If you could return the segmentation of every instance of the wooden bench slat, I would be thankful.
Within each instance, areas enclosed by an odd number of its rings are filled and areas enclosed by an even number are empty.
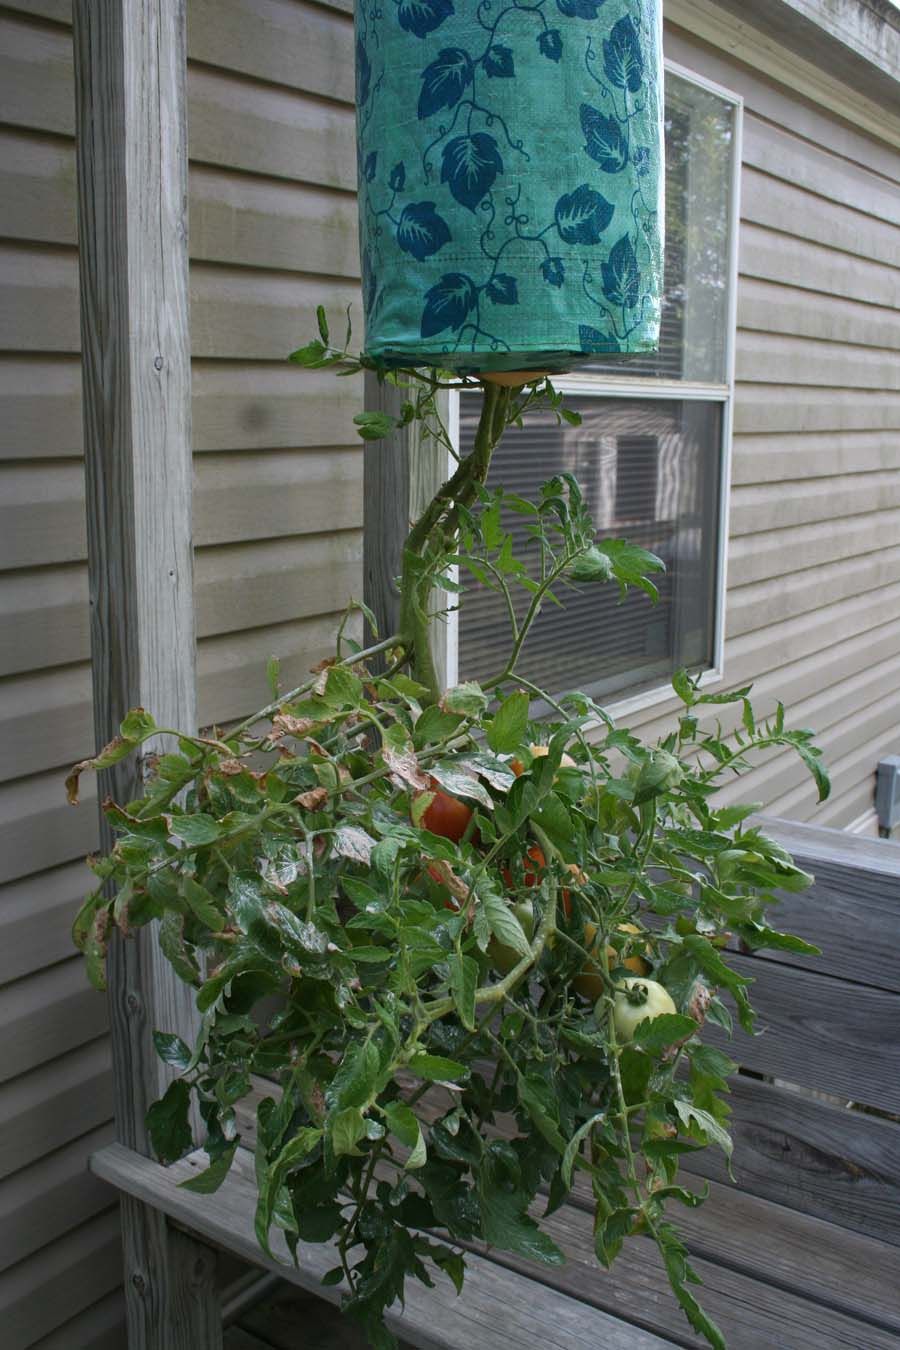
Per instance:
[[[789,849],[799,866],[815,874],[815,884],[805,893],[785,896],[782,908],[772,911],[772,923],[784,926],[823,949],[820,957],[805,957],[783,952],[765,952],[764,959],[900,993],[900,842],[849,835],[842,831],[809,827],[778,820],[758,818],[765,832]]]
[[[876,1309],[867,1306],[864,1294],[854,1302],[850,1287],[856,1275],[853,1258],[872,1259],[879,1244],[863,1242],[860,1251],[848,1246],[840,1293],[852,1306],[842,1309],[834,1290],[826,1285],[829,1276],[840,1271],[840,1262],[817,1265],[817,1241],[828,1242],[822,1231],[830,1226],[788,1214],[796,1220],[793,1246],[780,1226],[781,1207],[756,1201],[768,1214],[755,1225],[757,1240],[760,1226],[770,1224],[764,1246],[757,1248],[758,1271],[729,1268],[727,1260],[720,1271],[718,1257],[698,1247],[694,1264],[705,1282],[697,1297],[723,1329],[731,1350],[755,1350],[759,1345],[776,1344],[776,1328],[783,1323],[786,1344],[793,1350],[812,1350],[813,1346],[900,1347],[900,1335],[880,1324]],[[591,1209],[583,1177],[576,1184],[583,1203],[566,1206],[541,1224],[569,1257],[566,1267],[549,1269],[496,1250],[483,1251],[483,1257],[507,1269],[517,1271],[542,1290],[531,1297],[543,1299],[545,1289],[561,1292],[614,1315],[636,1320],[649,1331],[691,1345],[706,1344],[693,1336],[673,1297],[654,1244],[640,1238],[610,1272],[602,1271],[594,1258]],[[872,1261],[870,1288],[878,1307],[891,1304],[893,1253],[884,1249]],[[808,1243],[806,1289],[793,1288],[791,1279],[777,1278],[779,1271],[795,1273],[797,1262],[802,1261],[803,1239],[795,1230],[806,1223]],[[252,1192],[254,1160],[247,1150],[240,1149],[233,1167]],[[692,1220],[704,1212],[679,1211],[672,1216],[688,1238]],[[185,1160],[196,1169],[206,1165],[201,1152]],[[720,1199],[726,1202],[733,1198],[720,1186]],[[727,1227],[728,1209],[720,1220]]]
[[[900,1336],[796,1294],[695,1256],[691,1262],[704,1284],[693,1291],[705,1310],[721,1328],[730,1350],[759,1350],[759,1346],[788,1347],[792,1350],[851,1347],[855,1350],[900,1350]],[[542,1285],[583,1298],[618,1316],[640,1317],[647,1326],[688,1346],[706,1346],[706,1342],[691,1332],[670,1291],[659,1254],[649,1239],[635,1239],[629,1253],[607,1273],[598,1269],[594,1260],[591,1217],[586,1211],[568,1204],[541,1224],[568,1255],[566,1266],[539,1270],[519,1257],[492,1250],[490,1259],[539,1281]],[[777,1264],[778,1248],[774,1236],[764,1258]]]
[[[395,1332],[422,1350],[453,1350],[490,1345],[493,1350],[517,1350],[535,1342],[547,1350],[660,1350],[673,1343],[616,1318],[565,1293],[546,1289],[536,1298],[532,1279],[476,1255],[469,1263],[465,1298],[458,1299],[450,1282],[439,1276],[432,1291],[413,1281],[408,1282],[405,1313],[390,1312],[386,1320]],[[165,1213],[176,1223],[254,1264],[273,1271],[284,1279],[338,1304],[342,1287],[321,1288],[321,1276],[339,1262],[333,1244],[299,1244],[299,1267],[293,1267],[280,1233],[274,1235],[273,1246],[285,1263],[268,1259],[259,1248],[252,1228],[256,1194],[249,1175],[253,1160],[246,1154],[247,1173],[237,1164],[222,1187],[212,1195],[196,1195],[179,1189],[177,1184],[207,1164],[201,1151],[166,1169],[116,1143],[92,1155],[92,1171],[122,1191]]]
[[[760,1012],[757,1022],[759,1034],[750,1037],[737,1026],[731,1040],[716,1027],[707,1026],[703,1038],[720,1046],[744,1067],[799,1085],[889,1111],[900,1112],[900,994],[847,983],[755,957],[729,956],[729,962],[739,973],[755,979],[749,995]]]
[[[895,1288],[899,1254],[891,1244],[860,1235],[838,1225],[746,1193],[734,1184],[711,1181],[708,1201],[694,1211],[673,1205],[671,1215],[692,1254],[738,1271],[762,1283],[784,1288],[855,1318],[900,1333],[900,1302]],[[582,1173],[575,1175],[572,1203],[590,1213],[594,1213],[589,1178]],[[688,1182],[688,1189],[700,1190],[698,1185]]]
[[[792,1091],[738,1075],[731,1080],[732,1117],[730,1127],[735,1143],[733,1165],[739,1189],[888,1243],[900,1245],[900,1126],[858,1111],[842,1109]],[[728,1178],[721,1151],[709,1149],[688,1155],[684,1159],[685,1170],[728,1184]]]
[[[897,1293],[898,1254],[895,1247],[743,1192],[738,1187],[711,1183],[708,1201],[696,1210],[679,1212],[676,1224],[691,1251],[708,1260],[731,1267],[834,1308],[855,1319],[867,1321],[900,1334],[900,1300]]]

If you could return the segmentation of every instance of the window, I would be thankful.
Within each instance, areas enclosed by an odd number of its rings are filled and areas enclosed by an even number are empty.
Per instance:
[[[581,427],[557,426],[553,417],[529,419],[524,429],[510,431],[495,455],[489,482],[533,498],[542,482],[565,469],[579,480],[600,535],[624,537],[658,554],[667,563],[656,607],[637,591],[620,604],[614,587],[587,587],[566,592],[565,610],[547,605],[532,630],[519,665],[527,678],[554,693],[579,687],[608,703],[648,704],[661,697],[673,671],[684,665],[712,681],[722,674],[724,566],[733,375],[732,370],[736,259],[737,184],[740,159],[740,101],[730,94],[667,63],[665,97],[666,149],[666,258],[660,351],[617,359],[599,358],[555,382],[582,417]],[[509,642],[501,598],[473,582],[466,585],[462,608],[450,627],[449,678],[486,679],[502,666]],[[465,454],[471,447],[478,416],[478,395],[458,395],[458,441]],[[514,533],[525,528],[519,516],[505,523]],[[522,533],[523,560],[529,555]]]

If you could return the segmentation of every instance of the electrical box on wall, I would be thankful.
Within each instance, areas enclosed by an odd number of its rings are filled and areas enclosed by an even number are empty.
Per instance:
[[[879,827],[886,832],[891,831],[900,823],[900,755],[890,755],[880,760],[877,767],[876,788],[876,811]]]

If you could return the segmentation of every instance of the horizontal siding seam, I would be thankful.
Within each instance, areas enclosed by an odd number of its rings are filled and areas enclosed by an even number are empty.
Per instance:
[[[822,143],[807,136],[793,127],[770,118],[756,109],[745,108],[745,122],[757,122],[760,127],[765,127],[788,136],[823,155],[829,156],[836,160],[851,166],[855,171],[860,169],[876,178],[887,189],[895,193],[900,183],[900,178],[893,178],[851,156],[830,148],[823,147]],[[770,171],[770,176],[783,180],[779,174]],[[871,214],[866,211],[861,214]]]

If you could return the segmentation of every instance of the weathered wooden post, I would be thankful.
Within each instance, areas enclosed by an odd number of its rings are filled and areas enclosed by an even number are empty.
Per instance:
[[[423,441],[420,422],[413,422],[381,440],[365,442],[364,477],[364,538],[363,543],[364,599],[376,617],[380,636],[397,632],[399,619],[399,593],[395,582],[401,571],[403,545],[412,522],[416,519],[449,475],[449,458],[445,450],[433,440]],[[370,411],[382,411],[398,417],[404,400],[403,391],[388,383],[380,383],[374,373],[365,374],[364,407]],[[431,632],[432,657],[443,688],[447,682],[447,644],[444,638],[444,626],[436,623]],[[442,419],[447,426],[450,407],[449,394],[437,394]],[[442,593],[435,593],[435,608],[442,607]]]
[[[144,705],[163,726],[196,727],[192,577],[190,367],[187,238],[186,37],[184,0],[74,0],[74,24],[85,447],[95,734],[100,745],[112,737],[128,708]],[[202,1350],[221,1345],[221,1325],[214,1288],[215,1260],[210,1250],[169,1228],[163,1214],[128,1197],[122,1199],[129,1350]],[[117,1130],[123,1144],[149,1155],[145,1110],[165,1089],[168,1073],[152,1052],[151,1030],[175,1031],[191,1043],[195,1025],[192,990],[178,980],[158,949],[154,932],[116,945],[109,977]],[[109,771],[104,788],[122,803],[139,794],[140,762],[131,758]]]

